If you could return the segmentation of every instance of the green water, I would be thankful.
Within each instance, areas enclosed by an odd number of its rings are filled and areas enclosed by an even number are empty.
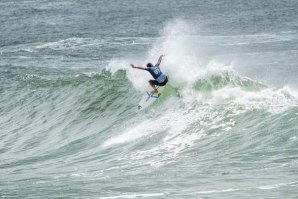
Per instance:
[[[44,1],[0,1],[0,97],[0,198],[7,198],[180,198],[298,198],[297,166],[298,162],[297,51],[297,2],[288,0],[279,2],[271,1],[164,1]],[[148,86],[148,80],[152,77],[146,72],[130,68],[129,64],[144,65],[148,62],[156,62],[160,54],[166,54],[160,69],[169,76],[169,82],[160,99],[143,111],[138,111],[137,105]]]

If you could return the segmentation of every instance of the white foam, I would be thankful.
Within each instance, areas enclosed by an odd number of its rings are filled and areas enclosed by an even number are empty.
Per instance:
[[[136,194],[122,195],[112,196],[100,197],[100,199],[110,199],[125,198],[141,198],[139,197],[143,198],[150,197],[162,196],[165,194],[163,193],[145,193],[143,194]]]
[[[65,39],[54,42],[51,42],[43,44],[36,46],[36,49],[40,49],[49,48],[56,50],[64,49],[68,48],[72,48],[86,42],[86,39],[82,38],[67,38],[69,39]]]
[[[150,134],[161,131],[164,129],[164,126],[160,125],[156,125],[156,120],[158,120],[158,118],[154,120],[150,119],[141,122],[137,125],[131,126],[126,128],[126,130],[119,135],[111,138],[104,142],[103,147],[109,147],[109,146],[121,144],[134,141],[142,137],[144,137]]]
[[[205,194],[220,193],[230,192],[242,190],[243,189],[231,189],[233,188],[230,189],[216,190],[200,191],[194,193],[198,194]]]
[[[296,141],[298,139],[297,136],[292,136],[294,137],[290,137],[289,140],[292,141]]]
[[[131,57],[120,59],[122,58],[113,58],[107,68],[112,71],[116,71],[120,69],[126,69],[128,72],[128,77],[136,89],[142,90],[141,88],[152,77],[147,71],[141,71],[130,68],[129,64],[134,64],[138,66],[145,66],[149,62],[156,63],[160,55],[163,54],[167,55],[163,59],[161,66],[161,70],[168,75],[171,83],[175,85],[180,85],[191,84],[204,74],[205,72],[206,65],[202,63],[202,57],[200,57],[200,46],[194,44],[192,39],[186,36],[193,33],[193,26],[181,20],[177,20],[168,24],[161,32],[162,36],[154,40],[150,40],[151,44],[151,48],[148,52],[144,52],[143,56]]]
[[[161,66],[164,72],[170,76],[171,80],[178,84],[192,83],[201,76],[204,72],[204,66],[201,62],[200,51],[200,47],[192,42],[194,41],[187,36],[195,33],[193,25],[189,24],[182,20],[176,20],[167,25],[162,32],[161,40],[159,40],[155,43],[151,49],[148,54],[148,60],[156,60],[160,54],[165,54],[164,60]]]
[[[292,86],[286,85],[280,90],[282,90],[292,96],[296,98],[297,100],[298,98],[298,90],[293,88]]]
[[[97,39],[89,38],[71,37],[73,38],[69,38],[56,41],[43,44],[41,44],[35,47],[37,49],[43,49],[48,48],[54,50],[59,50],[74,49],[88,47],[112,46],[116,45],[117,46],[138,45],[148,45],[148,44],[150,40],[143,39],[142,37],[130,38],[125,38],[119,37],[121,38],[114,37],[116,38],[109,37],[101,38]]]
[[[286,186],[292,185],[296,185],[298,182],[298,181],[293,181],[295,182],[281,183],[269,185],[266,185],[257,187],[258,189],[267,190],[275,189]]]
[[[188,128],[193,126],[192,124],[198,120],[199,120],[199,116],[196,116],[196,114],[186,114],[182,111],[176,111],[174,112],[169,112],[165,113],[162,117],[158,118],[154,123],[160,125],[161,129],[158,131],[166,130],[166,134],[165,134],[163,139],[156,143],[155,145],[148,149],[140,150],[130,155],[130,157],[126,157],[133,161],[139,162],[141,159],[149,164],[153,167],[159,167],[165,164],[167,164],[175,160],[175,158],[184,151],[194,145],[196,140],[200,139],[201,137],[205,135],[203,129],[199,130],[189,129]]]
[[[149,73],[145,71],[135,70],[129,66],[132,62],[136,65],[143,65],[150,61],[154,63],[156,62],[160,54],[166,54],[160,67],[164,72],[169,75],[169,83],[175,87],[179,87],[179,91],[181,95],[180,101],[184,103],[185,109],[191,110],[196,109],[204,112],[206,118],[214,116],[213,109],[219,105],[226,105],[232,110],[233,114],[237,114],[254,109],[264,109],[274,113],[278,113],[287,109],[292,106],[297,105],[297,100],[290,96],[293,95],[297,99],[298,94],[288,86],[282,89],[264,88],[253,91],[246,90],[236,83],[242,79],[258,85],[258,82],[242,77],[233,71],[233,63],[229,64],[224,64],[212,59],[206,61],[204,55],[204,49],[201,49],[200,43],[193,40],[196,35],[196,31],[191,24],[181,20],[176,20],[168,24],[161,32],[161,37],[156,40],[151,40],[152,44],[152,48],[141,57],[132,57],[121,59],[113,58],[107,68],[113,72],[122,69],[127,70],[127,76],[135,88],[141,91],[147,90],[149,86],[147,82],[151,77]],[[183,117],[183,113],[175,112],[179,121],[177,126],[172,122],[168,122],[161,128],[154,127],[147,131],[148,126],[154,126],[155,121],[161,122],[165,121],[168,113],[172,114],[168,109],[162,118],[157,118],[156,120],[146,121],[127,130],[123,133],[106,141],[104,146],[109,146],[134,141],[142,137],[159,132],[166,128],[173,129],[169,124],[175,127],[172,132],[176,132],[180,133],[186,129],[189,124],[186,120],[193,122],[198,119]],[[236,76],[236,82],[232,82],[220,89],[212,88],[208,95],[194,89],[193,86],[196,81],[200,79],[208,79],[212,74],[223,75],[225,79],[226,72]],[[243,40],[250,42],[250,40],[261,40],[264,38],[273,38],[275,36],[261,35],[251,36],[243,37]],[[222,129],[227,132],[232,130],[234,125],[232,121],[222,124]],[[223,116],[219,115],[217,120],[211,120],[208,127],[218,126],[217,122],[221,121]],[[206,105],[206,109],[199,106]],[[203,40],[201,35],[198,41]],[[174,142],[172,137],[168,138]],[[160,150],[160,147],[155,150]],[[210,37],[211,40],[215,38]],[[173,143],[173,146],[177,144]]]
[[[141,122],[137,125],[127,127],[120,135],[116,136],[113,137],[104,142],[103,147],[109,147],[109,146],[121,144],[134,141],[140,138],[156,132],[161,131],[166,127],[162,125],[162,123],[163,121],[159,118],[154,119],[156,120],[150,119],[146,120]],[[159,124],[160,125],[156,125],[157,119]]]
[[[218,103],[229,102],[234,104],[235,107],[241,107],[247,109],[265,109],[270,112],[274,112],[278,113],[288,109],[290,107],[297,105],[297,100],[288,93],[283,89],[277,89],[269,88],[263,89],[259,91],[246,91],[239,87],[225,87],[221,89],[212,92],[212,98],[209,102]]]

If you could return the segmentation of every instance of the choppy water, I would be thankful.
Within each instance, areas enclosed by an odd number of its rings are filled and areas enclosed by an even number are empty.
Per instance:
[[[231,0],[213,1],[64,1],[35,0],[22,2],[5,0],[0,2],[0,148],[0,198],[226,198],[298,198],[298,192],[298,56],[298,5],[297,1],[235,1]],[[170,81],[159,101],[144,111],[137,111],[137,104],[148,85],[149,74],[129,68],[130,62],[139,65],[157,61],[159,54],[166,54],[161,67],[169,77]]]

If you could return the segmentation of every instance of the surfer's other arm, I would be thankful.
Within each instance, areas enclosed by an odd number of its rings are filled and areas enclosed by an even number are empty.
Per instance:
[[[137,69],[145,70],[147,69],[141,66],[136,66],[132,64],[130,64],[131,67]]]
[[[160,64],[162,60],[163,56],[166,56],[164,55],[160,55],[159,59],[158,60],[157,65],[161,65]]]

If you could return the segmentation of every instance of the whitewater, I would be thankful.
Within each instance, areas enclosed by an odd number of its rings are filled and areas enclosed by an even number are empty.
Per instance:
[[[3,24],[0,39],[0,198],[99,198],[103,199],[132,198],[298,198],[298,99],[297,64],[298,40],[296,2],[292,1],[277,2],[271,1],[257,2],[218,1],[211,3],[206,1],[160,2],[130,1],[120,2],[46,1],[5,1],[0,3],[1,11],[0,20]],[[137,105],[145,91],[149,89],[148,81],[151,77],[149,72],[131,69],[130,64],[144,65],[148,62],[156,63],[160,54],[166,54],[160,68],[170,79],[160,98],[146,110],[138,111]],[[144,13],[152,12],[151,16],[134,14],[139,12]]]

